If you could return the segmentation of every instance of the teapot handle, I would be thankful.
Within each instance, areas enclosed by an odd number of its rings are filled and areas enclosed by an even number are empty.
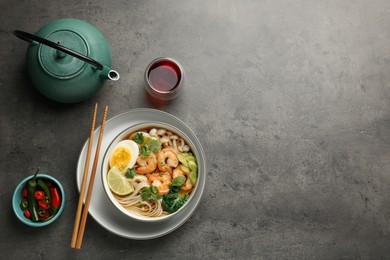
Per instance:
[[[103,70],[103,65],[96,61],[82,54],[67,48],[61,45],[32,34],[25,32],[17,30],[14,30],[14,35],[21,39],[31,43],[35,41],[53,48],[70,55],[86,62],[94,66],[99,70]]]

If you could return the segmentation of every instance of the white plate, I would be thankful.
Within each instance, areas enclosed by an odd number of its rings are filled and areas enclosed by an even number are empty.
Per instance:
[[[143,240],[155,238],[163,236],[173,231],[186,222],[196,209],[202,197],[206,181],[206,166],[205,155],[201,144],[195,135],[189,127],[179,119],[172,115],[162,111],[153,109],[141,108],[139,109],[133,109],[113,117],[106,121],[96,173],[91,200],[89,208],[89,213],[102,227],[115,234],[122,237],[132,239]],[[166,123],[174,126],[181,130],[189,137],[196,147],[198,151],[197,157],[198,165],[198,187],[193,197],[182,211],[171,218],[157,223],[146,223],[131,219],[118,211],[108,198],[104,191],[101,178],[101,164],[104,153],[113,139],[121,132],[132,125],[152,121]],[[78,189],[80,190],[84,169],[88,141],[86,141],[80,153],[77,168],[77,180]],[[90,171],[91,173],[93,163],[94,155],[100,130],[99,126],[95,131],[90,164]],[[96,123],[100,122],[98,118]]]

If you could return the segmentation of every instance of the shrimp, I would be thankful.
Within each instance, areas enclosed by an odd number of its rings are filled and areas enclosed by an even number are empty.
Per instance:
[[[141,155],[137,158],[137,162],[140,167],[136,168],[137,174],[147,174],[153,172],[157,167],[157,162],[156,155],[153,153],[152,153],[144,159]]]
[[[191,189],[192,189],[193,185],[189,177],[189,173],[185,172],[181,167],[178,167],[173,170],[173,178],[179,177],[180,176],[184,176],[186,178],[185,183],[181,188],[183,191],[187,191]]]
[[[157,158],[158,166],[159,170],[164,171],[162,172],[169,171],[170,167],[174,167],[173,168],[177,167],[179,162],[178,159],[176,151],[170,148],[164,148],[157,153]]]
[[[169,191],[169,186],[172,182],[172,177],[170,173],[168,172],[156,172],[151,174],[150,174],[148,178],[149,183],[154,186],[159,190],[159,194],[162,195],[167,194]]]

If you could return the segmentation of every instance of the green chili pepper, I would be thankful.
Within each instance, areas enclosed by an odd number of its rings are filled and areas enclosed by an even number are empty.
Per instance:
[[[36,177],[40,169],[41,168],[38,168],[32,179],[30,181],[29,180],[27,185],[28,197],[28,208],[31,215],[31,219],[34,223],[35,222],[39,221],[38,206],[38,204],[34,197],[34,196],[36,189],[37,184],[36,179]]]
[[[23,199],[20,204],[20,208],[24,211],[28,206],[28,201],[25,199]]]
[[[46,210],[42,209],[40,209],[38,210],[38,214],[41,218],[42,217],[47,214]]]

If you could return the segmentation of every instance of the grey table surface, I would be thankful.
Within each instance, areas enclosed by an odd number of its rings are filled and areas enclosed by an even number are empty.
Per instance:
[[[390,259],[390,29],[390,1],[315,0],[205,1],[74,1],[0,1],[0,88],[0,147],[1,182],[0,245],[2,259],[231,259]],[[109,232],[93,219],[88,217],[82,250],[70,249],[70,243],[78,197],[75,174],[79,152],[88,135],[91,113],[95,102],[109,105],[108,118],[130,109],[144,107],[160,109],[179,117],[194,131],[203,145],[207,158],[207,186],[201,203],[190,219],[177,230],[161,238],[143,241],[121,238]],[[119,82],[109,82],[90,100],[75,104],[63,105],[50,101],[35,90],[26,74],[25,55],[27,44],[11,34],[16,29],[34,32],[50,21],[64,17],[78,18],[93,24],[106,36],[113,53],[113,66],[122,75]],[[18,222],[11,208],[11,199],[15,185],[39,166],[56,177],[63,183],[67,196],[65,210],[58,221],[46,228],[32,229]],[[151,102],[144,91],[144,69],[150,61],[159,56],[175,57],[186,71],[186,89],[179,98],[163,106]]]

